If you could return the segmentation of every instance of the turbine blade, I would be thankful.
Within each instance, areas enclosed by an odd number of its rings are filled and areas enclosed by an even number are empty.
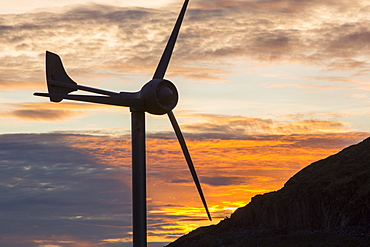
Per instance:
[[[173,127],[183,152],[189,168],[194,181],[203,204],[208,216],[209,220],[212,221],[212,220],[202,189],[197,175],[189,152],[186,143],[179,126],[175,117],[172,111],[171,110],[168,114],[171,123]]]
[[[177,20],[173,30],[161,58],[153,77],[153,79],[163,79],[170,61],[173,50],[176,42],[181,25],[184,17],[189,0],[185,0],[180,13]]]

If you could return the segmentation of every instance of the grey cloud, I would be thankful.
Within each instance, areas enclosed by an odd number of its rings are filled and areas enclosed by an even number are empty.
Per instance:
[[[0,29],[4,31],[4,30],[8,30],[12,28],[12,26],[6,25],[0,25]]]
[[[238,56],[251,57],[260,60],[290,60],[323,65],[334,68],[335,64],[332,60],[353,59],[360,63],[352,63],[352,70],[357,66],[366,66],[368,63],[361,63],[354,54],[358,52],[364,53],[368,50],[367,46],[360,45],[356,42],[351,42],[353,37],[362,37],[366,39],[368,30],[367,20],[359,16],[344,23],[342,17],[347,14],[355,13],[363,8],[359,1],[344,1],[338,2],[326,1],[282,1],[212,1],[212,7],[222,11],[222,21],[217,21],[216,18],[202,19],[208,24],[213,24],[209,31],[217,30],[218,39],[215,39],[217,44],[222,43],[239,47],[241,51]],[[319,8],[327,8],[333,17],[332,21],[324,18],[320,14]],[[338,40],[349,52],[343,53],[335,47]],[[357,29],[362,29],[361,34],[355,34]],[[207,6],[209,2],[197,1]],[[207,8],[203,8],[203,12],[208,12]],[[354,26],[347,30],[346,26]],[[234,18],[229,18],[232,12]],[[208,47],[213,47],[210,42]],[[336,19],[342,19],[339,23]]]
[[[271,119],[261,118],[243,117],[233,116],[205,114],[199,114],[197,118],[203,118],[206,120],[202,123],[190,124],[185,124],[181,127],[185,130],[188,130],[202,135],[206,135],[211,133],[217,136],[225,138],[244,138],[254,134],[271,133],[279,124]]]
[[[171,180],[171,183],[187,183],[191,182],[191,179],[175,179]]]
[[[238,139],[248,139],[252,140],[256,138],[255,137],[250,135],[236,135],[229,132],[221,132],[203,131],[195,133],[193,132],[187,132],[187,129],[182,127],[183,133],[185,138],[194,139],[219,139],[223,140]],[[158,132],[156,133],[148,133],[147,137],[151,138],[166,139],[176,139],[175,133],[171,132]],[[192,130],[194,129],[190,128],[188,129]],[[217,129],[221,129],[221,126],[220,128]]]
[[[251,134],[240,134],[240,132],[203,132],[186,132],[186,128],[183,128],[183,133],[186,140],[204,140],[209,139],[216,140],[214,139],[227,140],[242,140],[265,141],[278,141],[278,140],[290,142],[292,146],[296,147],[296,146],[307,149],[318,148],[335,148],[339,149],[360,141],[369,136],[369,133],[365,132],[326,133],[308,134],[294,134],[282,135],[274,134],[276,135],[266,134],[261,135]],[[171,139],[177,139],[173,132],[158,132],[156,133],[148,133],[147,138]],[[184,180],[175,180],[179,183],[188,182],[187,178]]]
[[[211,177],[207,176],[203,176],[202,179],[202,183],[208,184],[212,186],[225,186],[234,185],[238,185],[242,184],[246,182],[245,180],[246,180],[245,178],[229,176],[228,177],[224,176]]]
[[[0,190],[0,227],[1,231],[0,246],[10,246],[6,241],[7,237],[16,236],[23,237],[27,236],[45,239],[52,235],[68,235],[94,242],[98,242],[105,238],[117,238],[129,236],[131,202],[130,188],[124,183],[126,174],[118,168],[100,164],[96,160],[75,148],[71,148],[61,134],[21,134],[17,135],[0,135]],[[23,242],[17,246],[26,246]],[[34,243],[28,246],[38,246]]]
[[[41,109],[34,109],[36,110],[28,109],[20,109],[10,112],[11,116],[12,115],[19,118],[35,120],[46,120],[51,121],[64,119],[79,114],[82,112],[66,110],[61,110]]]
[[[285,140],[294,142],[294,146],[299,147],[306,149],[320,148],[325,149],[327,148],[332,149],[340,149],[347,146],[352,145],[368,137],[370,133],[364,133],[358,132],[360,133],[347,133],[339,134],[331,133],[333,134],[315,135],[313,134],[309,135],[305,135],[305,138],[296,138],[300,135],[290,135],[283,138]]]
[[[250,179],[250,178],[231,176],[225,176],[225,174],[222,176],[202,176],[201,179],[201,183],[203,184],[207,184],[213,186],[227,186],[234,185],[247,184]],[[193,183],[193,182],[190,177],[189,179],[175,179],[171,180],[171,183],[179,184],[186,183]]]
[[[367,12],[365,6],[359,1],[269,1],[198,1],[190,6],[176,48],[176,53],[171,64],[173,69],[196,65],[200,69],[204,68],[203,73],[197,73],[198,77],[217,79],[217,71],[210,71],[201,64],[210,61],[223,65],[228,59],[236,57],[266,61],[290,61],[313,64],[319,64],[332,69],[356,69],[368,66],[366,55],[370,49],[368,44],[370,29],[365,17]],[[42,79],[43,58],[45,49],[61,54],[67,66],[67,70],[74,75],[95,75],[98,70],[111,70],[118,76],[138,72],[151,74],[159,59],[178,12],[178,8],[171,7],[164,10],[120,7],[99,4],[79,5],[57,10],[15,15],[2,15],[0,22],[0,44],[12,51],[34,54],[15,59],[12,54],[1,58],[0,74],[12,78],[16,82],[24,82],[25,78],[18,71],[25,72],[34,79],[32,83]],[[320,13],[320,8],[329,9],[332,19],[325,19]],[[185,76],[194,76],[192,70],[185,70]],[[344,21],[342,16],[354,16]],[[366,54],[364,59],[357,56]],[[11,65],[8,61],[14,61]]]

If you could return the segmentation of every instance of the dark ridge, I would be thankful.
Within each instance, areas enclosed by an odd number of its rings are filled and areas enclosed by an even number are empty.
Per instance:
[[[213,226],[199,228],[169,244],[168,247],[211,247],[232,246],[255,247],[270,246],[274,247],[285,246],[313,247],[322,246],[346,246],[369,247],[370,243],[370,137],[358,144],[348,147],[338,153],[327,158],[313,163],[300,171],[287,181],[282,189],[262,195],[254,196],[249,204],[236,210],[230,217]]]

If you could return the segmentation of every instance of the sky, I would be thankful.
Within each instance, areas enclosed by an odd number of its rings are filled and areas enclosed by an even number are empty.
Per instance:
[[[348,0],[280,0],[216,1],[190,0],[188,8],[166,77],[175,84],[180,94],[179,102],[174,111],[187,142],[214,220],[208,222],[170,123],[166,116],[147,115],[148,239],[151,247],[162,246],[199,226],[215,224],[249,202],[252,196],[279,189],[291,176],[310,163],[333,154],[368,137],[370,130],[370,1]],[[131,246],[131,184],[130,113],[128,108],[67,101],[52,103],[46,98],[34,97],[33,92],[46,92],[45,71],[45,50],[59,54],[69,76],[79,84],[114,91],[136,92],[151,79],[183,2],[175,0],[158,1],[93,1],[78,0],[32,1],[14,0],[0,2],[0,163],[1,169],[0,196],[0,245],[42,247]]]

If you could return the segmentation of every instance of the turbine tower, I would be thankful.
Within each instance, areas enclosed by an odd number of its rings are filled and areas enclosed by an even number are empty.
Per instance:
[[[176,87],[171,81],[164,79],[184,16],[186,11],[189,0],[185,0],[179,15],[164,51],[156,69],[152,79],[143,86],[139,92],[115,92],[79,85],[69,77],[64,68],[60,57],[56,54],[46,51],[46,72],[48,93],[34,93],[35,96],[49,97],[50,101],[55,102],[61,102],[63,99],[129,107],[131,112],[132,154],[132,181],[133,247],[143,247],[147,245],[147,219],[146,196],[146,161],[145,138],[145,112],[156,115],[162,115],[167,114],[177,137],[199,194],[208,217],[211,221],[211,216],[197,175],[183,135],[172,110],[174,109],[178,101],[178,93]],[[79,95],[70,93],[79,90],[85,91],[101,95]]]

